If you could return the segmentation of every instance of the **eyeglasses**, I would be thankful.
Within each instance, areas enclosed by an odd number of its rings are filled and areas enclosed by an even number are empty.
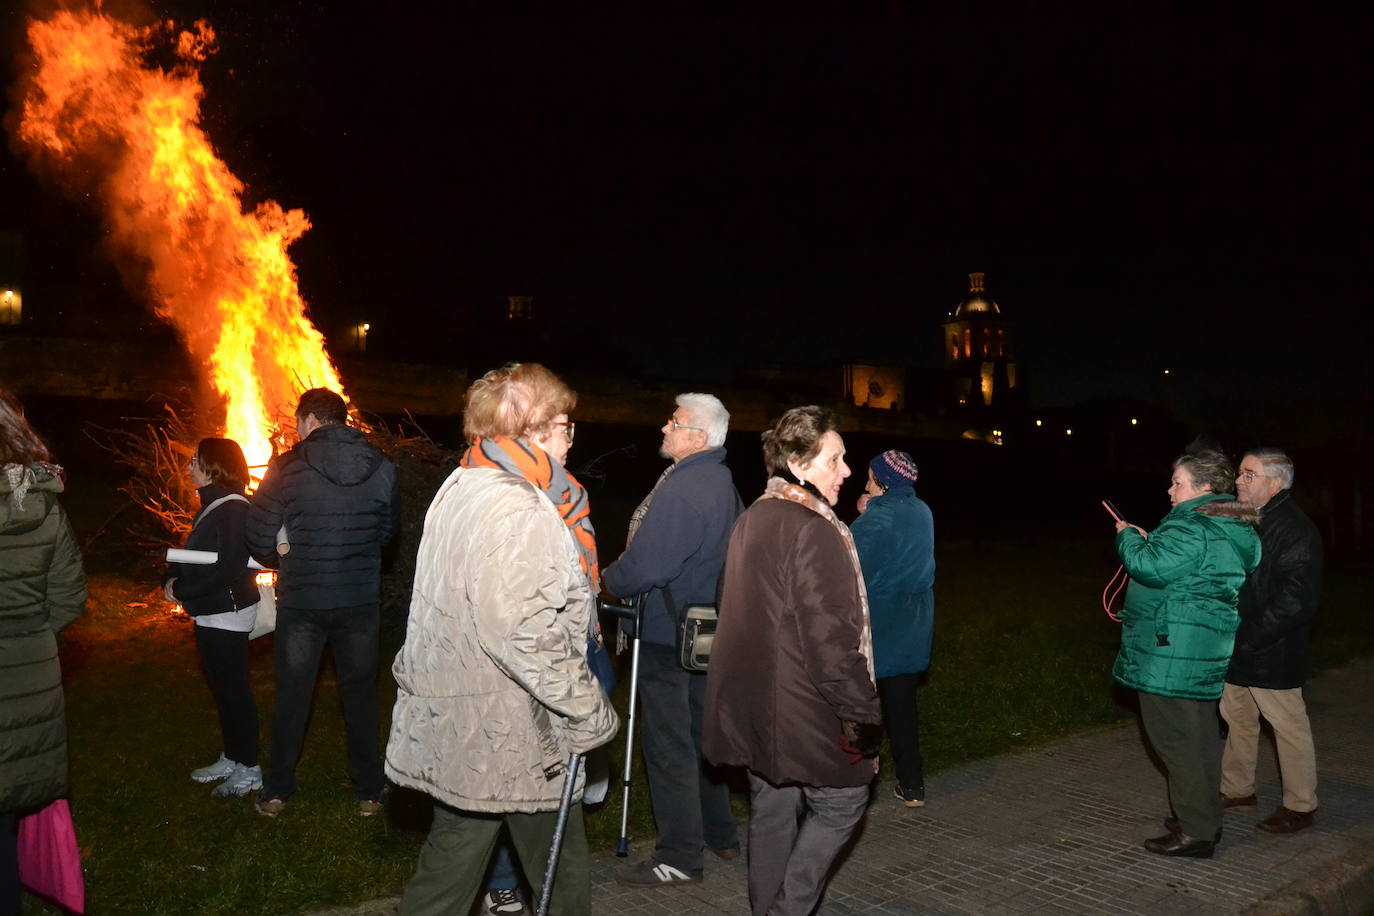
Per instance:
[[[1253,471],[1246,470],[1239,473],[1237,480],[1244,480],[1247,482],[1251,482],[1257,478],[1262,478],[1268,476],[1262,473],[1257,473]]]
[[[679,424],[674,417],[670,417],[669,426],[669,431],[685,430],[696,431],[705,431],[704,428],[694,426]]]
[[[574,441],[576,425],[574,421],[555,421],[554,425],[563,427],[563,432],[567,442],[571,444]]]

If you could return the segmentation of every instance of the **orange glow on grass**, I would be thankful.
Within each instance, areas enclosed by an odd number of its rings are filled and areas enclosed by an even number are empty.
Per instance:
[[[246,213],[242,199],[245,187],[218,156],[200,124],[203,89],[197,68],[215,49],[215,33],[204,20],[179,33],[170,21],[143,29],[129,25],[97,11],[58,11],[45,20],[30,20],[27,32],[34,59],[22,96],[18,140],[37,170],[56,174],[69,188],[97,200],[107,223],[111,248],[121,261],[140,270],[156,313],[174,326],[226,406],[225,434],[240,443],[251,466],[265,466],[271,454],[273,430],[287,427],[300,391],[313,385],[343,390],[320,333],[309,320],[288,249],[311,225],[303,212],[268,200]],[[171,44],[179,61],[170,71],[148,63],[147,54]]]

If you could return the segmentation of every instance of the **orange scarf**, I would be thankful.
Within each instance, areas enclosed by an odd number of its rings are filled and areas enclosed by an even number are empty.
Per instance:
[[[593,596],[601,591],[599,567],[594,530],[590,520],[589,500],[585,488],[565,468],[537,446],[525,440],[503,437],[476,438],[460,460],[461,467],[498,469],[520,476],[541,490],[555,507],[574,540],[582,568],[591,583]]]

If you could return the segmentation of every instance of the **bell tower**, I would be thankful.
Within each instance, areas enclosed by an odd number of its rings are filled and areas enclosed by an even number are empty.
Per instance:
[[[945,373],[947,377],[947,407],[954,416],[963,416],[973,428],[991,427],[1001,421],[998,417],[1020,400],[1014,323],[1007,319],[998,303],[988,295],[984,272],[969,273],[968,292],[942,323]]]

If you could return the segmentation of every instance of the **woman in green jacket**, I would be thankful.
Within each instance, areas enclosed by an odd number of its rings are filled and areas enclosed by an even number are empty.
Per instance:
[[[17,401],[0,385],[0,912],[18,912],[19,900],[16,837],[17,820],[66,794],[67,758],[61,679],[55,635],[80,615],[87,593],[79,550],[57,496],[63,489],[61,469],[52,463],[48,449],[27,422]]]
[[[1164,822],[1170,833],[1144,842],[1146,850],[1168,856],[1211,857],[1221,832],[1220,751],[1217,708],[1239,621],[1236,609],[1239,589],[1260,558],[1260,544],[1255,529],[1256,513],[1234,501],[1234,470],[1226,457],[1212,450],[1177,458],[1169,491],[1173,507],[1153,533],[1121,521],[1117,525],[1116,548],[1131,579],[1123,611],[1122,645],[1113,670],[1115,680],[1138,691],[1142,720],[1147,737],[1165,766],[1173,815]]]

